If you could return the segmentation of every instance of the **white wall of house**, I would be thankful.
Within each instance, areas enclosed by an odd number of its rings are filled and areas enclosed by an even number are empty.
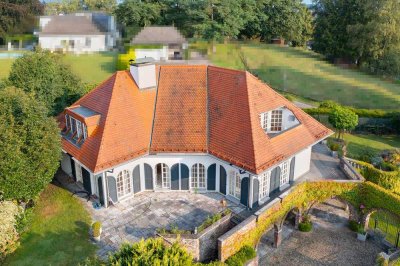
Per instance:
[[[43,36],[39,36],[39,44],[43,49],[47,49],[51,51],[59,50],[63,50],[71,52],[78,53],[96,52],[103,51],[107,50],[106,41],[106,36],[104,35],[59,35],[61,36],[52,35]],[[74,44],[72,46],[70,43],[71,40]]]
[[[64,153],[62,153],[61,167],[62,169],[67,175],[72,176],[72,171],[70,157],[68,154]]]
[[[156,189],[156,164],[163,163],[167,165],[170,173],[172,165],[180,163],[185,164],[189,169],[189,185],[191,185],[192,171],[192,166],[198,163],[204,164],[205,170],[206,185],[207,183],[207,168],[213,164],[216,164],[216,182],[215,191],[220,191],[220,166],[224,167],[227,173],[226,188],[227,198],[237,203],[240,203],[240,197],[235,197],[229,194],[229,186],[231,177],[238,175],[241,180],[246,177],[250,177],[249,188],[249,205],[252,206],[253,200],[253,180],[256,179],[260,180],[261,175],[253,175],[239,168],[208,154],[163,154],[147,155],[114,167],[115,168],[96,173],[91,173],[91,177],[92,193],[99,196],[99,191],[97,179],[100,176],[106,175],[108,177],[113,176],[116,180],[119,173],[126,170],[130,173],[130,178],[132,178],[133,169],[139,165],[140,171],[140,179],[141,191],[145,191],[145,175],[144,164],[146,163],[152,167],[153,175],[153,186],[156,191],[165,192],[176,192],[176,190],[160,189]],[[311,147],[300,152],[295,155],[296,161],[294,169],[294,178],[295,180],[309,171],[310,167],[311,153]],[[62,168],[65,172],[70,171],[70,165],[68,161],[67,155],[63,155]],[[82,175],[80,169],[80,164],[75,158],[75,164],[76,174],[78,181],[82,182]],[[133,182],[131,182],[131,193],[117,199],[120,201],[134,196],[133,191]],[[196,191],[201,192],[206,190],[190,188],[191,191]],[[270,172],[278,165],[273,166],[265,171]],[[288,160],[290,172],[290,164],[291,156]],[[289,184],[288,182],[285,186],[286,188]],[[264,202],[260,198],[260,203]],[[261,191],[261,182],[260,189]]]
[[[311,147],[308,147],[308,148],[295,155],[296,159],[294,175],[294,178],[295,180],[310,171],[311,155]]]
[[[299,122],[292,112],[288,109],[286,108],[282,108],[283,112],[282,113],[282,130],[286,130],[291,128],[299,124]]]
[[[142,48],[135,49],[135,55],[136,59],[145,58],[152,58],[156,60],[157,61],[164,61],[168,60],[168,46],[165,46],[159,49],[140,49]]]

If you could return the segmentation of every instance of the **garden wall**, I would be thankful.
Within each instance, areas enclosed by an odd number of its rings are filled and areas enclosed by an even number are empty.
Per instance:
[[[197,234],[183,234],[179,235],[175,234],[159,234],[159,236],[163,238],[166,243],[171,244],[177,241],[186,248],[189,253],[193,256],[194,260],[202,262],[206,261],[215,260],[218,254],[218,238],[234,227],[234,225],[231,221],[232,214],[228,214],[210,226],[205,229],[201,232]]]
[[[352,217],[365,217],[367,213],[375,209],[384,209],[395,215],[400,216],[400,197],[370,182],[348,181],[320,181],[316,182],[308,182],[302,183],[293,188],[276,199],[225,234],[218,239],[218,257],[222,262],[237,252],[245,245],[256,246],[262,235],[276,224],[280,224],[288,212],[295,208],[306,210],[313,202],[322,202],[331,197],[336,197],[345,202],[352,207],[354,213]],[[364,205],[364,209],[360,211],[359,206]]]

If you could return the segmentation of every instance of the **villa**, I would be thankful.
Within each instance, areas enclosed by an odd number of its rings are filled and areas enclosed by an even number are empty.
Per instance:
[[[254,76],[247,72],[210,66],[188,65],[181,66],[171,65],[158,66],[151,62],[132,63],[128,71],[119,71],[65,110],[59,117],[62,136],[63,158],[61,164],[63,171],[82,184],[86,191],[97,196],[104,206],[122,201],[144,191],[154,191],[162,193],[184,191],[201,193],[210,191],[222,193],[230,200],[251,208],[267,203],[271,196],[278,194],[310,170],[311,152],[312,146],[330,136],[332,132]]]

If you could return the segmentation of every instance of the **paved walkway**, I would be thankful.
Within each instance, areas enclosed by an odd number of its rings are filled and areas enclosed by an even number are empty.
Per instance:
[[[307,180],[314,181],[324,179],[335,179],[333,180],[347,179],[342,171],[339,166],[339,159],[331,156],[330,151],[326,145],[322,144],[315,144],[312,149],[311,161],[310,172],[301,177],[301,181]]]
[[[102,208],[98,210],[88,207],[94,221],[101,221],[103,228],[102,238],[99,245],[98,255],[102,257],[106,256],[108,252],[116,250],[122,242],[135,242],[145,238],[155,236],[156,228],[171,228],[173,225],[181,229],[192,231],[204,222],[207,217],[222,211],[226,208],[221,205],[220,201],[223,197],[218,193],[213,193],[197,194],[185,192],[167,192],[163,193],[145,192],[139,195],[110,207],[106,209]],[[241,212],[244,208],[228,201],[228,207],[235,213]]]
[[[275,249],[270,246],[270,239],[264,236],[258,248],[258,252],[260,257],[259,265],[353,265],[361,265],[359,266],[375,265],[375,260],[378,253],[383,250],[370,240],[363,242],[356,240],[356,234],[347,228],[348,213],[344,211],[344,205],[336,200],[330,200],[325,203],[321,204],[312,210],[312,219],[314,227],[312,232],[306,233],[298,231],[287,225],[284,229],[284,239],[281,246]]]

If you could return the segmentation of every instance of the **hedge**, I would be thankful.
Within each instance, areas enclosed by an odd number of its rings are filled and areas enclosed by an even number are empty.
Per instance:
[[[15,250],[18,245],[18,240],[19,236],[16,227],[17,227],[18,217],[22,213],[22,209],[15,203],[11,201],[0,201],[0,263],[4,259],[7,254],[11,253]]]
[[[400,116],[400,112],[394,111],[387,111],[376,109],[359,109],[351,107],[347,107],[356,113],[359,117],[380,118],[392,118],[396,116]],[[302,110],[311,115],[327,115],[331,113],[332,109],[330,108],[322,107],[318,107],[320,108],[306,108]]]
[[[234,255],[227,259],[225,263],[229,266],[240,266],[245,265],[245,263],[252,259],[256,257],[256,252],[253,247],[246,245],[245,245]]]
[[[400,195],[400,171],[383,171],[374,167],[374,166],[368,163],[360,161],[357,161],[357,163],[365,167],[361,170],[361,173],[367,181],[369,181],[378,185],[390,191]]]

